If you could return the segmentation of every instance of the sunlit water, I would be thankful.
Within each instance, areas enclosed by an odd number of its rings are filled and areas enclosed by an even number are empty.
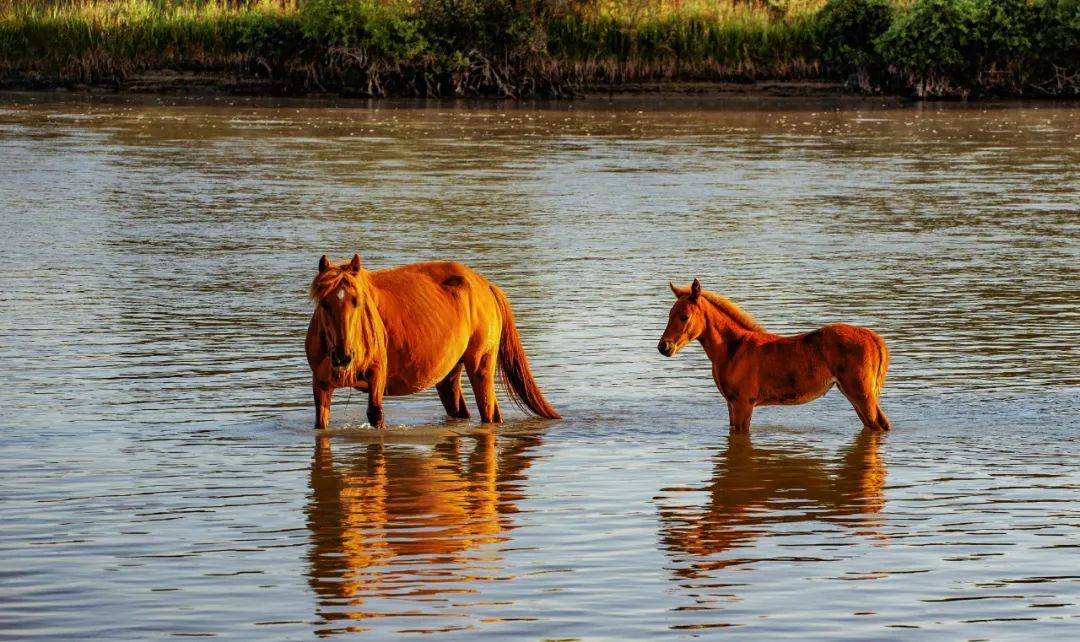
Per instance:
[[[354,634],[373,639],[431,632],[439,639],[676,639],[714,636],[879,639],[1075,639],[1080,631],[1080,311],[1080,109],[1063,104],[948,106],[636,103],[284,106],[54,102],[13,94],[0,102],[0,506],[0,637],[7,639],[157,639],[178,636],[287,640]],[[496,430],[445,420],[434,393],[387,401],[391,430],[382,436],[363,427],[364,396],[338,392],[329,437],[316,440],[302,342],[310,309],[304,293],[322,252],[342,260],[356,250],[371,269],[439,257],[465,261],[508,291],[538,380],[564,421],[512,420]],[[854,412],[837,392],[807,406],[758,409],[750,437],[728,437],[724,407],[696,345],[669,361],[654,349],[672,299],[666,283],[694,278],[740,303],[774,332],[798,332],[839,320],[871,326],[887,338],[894,358],[882,402],[896,429],[885,438],[862,432]]]

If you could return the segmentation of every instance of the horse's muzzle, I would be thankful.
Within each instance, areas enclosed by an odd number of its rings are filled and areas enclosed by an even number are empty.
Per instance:
[[[671,357],[675,351],[673,345],[667,341],[661,340],[658,344],[657,348],[660,353],[667,357]]]

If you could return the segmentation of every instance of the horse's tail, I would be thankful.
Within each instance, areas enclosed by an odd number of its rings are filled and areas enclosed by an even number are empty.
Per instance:
[[[533,377],[515,325],[512,311],[504,293],[497,287],[491,284],[491,289],[500,309],[502,320],[502,329],[498,357],[498,364],[503,384],[509,396],[516,405],[523,410],[528,410],[543,418],[556,419],[560,418],[559,414],[549,405]]]

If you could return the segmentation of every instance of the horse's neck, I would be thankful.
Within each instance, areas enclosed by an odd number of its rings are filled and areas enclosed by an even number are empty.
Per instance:
[[[741,327],[725,314],[710,305],[706,320],[706,328],[699,340],[709,358],[715,365],[726,362],[729,354],[753,333]]]
[[[364,326],[364,336],[373,338],[375,345],[367,346],[370,351],[381,353],[385,350],[386,338],[386,330],[380,314],[376,300],[368,284],[364,296],[364,309],[361,322]]]

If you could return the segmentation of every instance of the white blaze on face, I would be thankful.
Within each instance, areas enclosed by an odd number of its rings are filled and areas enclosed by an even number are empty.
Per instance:
[[[340,288],[337,292],[337,297],[339,301],[343,301],[345,297],[345,295],[344,288]]]

